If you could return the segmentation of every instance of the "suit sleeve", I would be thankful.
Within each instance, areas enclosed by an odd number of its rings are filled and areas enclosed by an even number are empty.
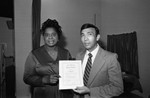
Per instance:
[[[36,65],[37,63],[35,59],[36,59],[32,53],[30,53],[26,60],[25,65],[25,67],[23,79],[26,84],[33,86],[45,86],[43,85],[49,82],[49,76],[42,76],[38,74],[37,75],[36,69]]]
[[[109,80],[108,84],[102,86],[90,88],[90,94],[91,98],[99,98],[103,97],[103,98],[116,96],[120,95],[123,91],[123,87],[122,76],[119,62],[117,60],[117,55],[114,55],[110,57],[110,60],[108,64],[108,74]]]

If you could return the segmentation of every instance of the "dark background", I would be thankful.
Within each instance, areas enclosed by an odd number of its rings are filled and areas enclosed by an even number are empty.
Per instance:
[[[0,17],[4,17],[13,18],[14,16],[14,2],[13,1],[15,0],[0,0]]]

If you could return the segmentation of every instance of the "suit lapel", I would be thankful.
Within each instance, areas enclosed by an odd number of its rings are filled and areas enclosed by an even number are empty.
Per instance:
[[[88,82],[88,86],[91,84],[94,79],[96,75],[102,67],[105,61],[103,58],[104,56],[104,52],[102,48],[101,50],[101,46],[97,54],[93,63],[93,64],[90,74]]]

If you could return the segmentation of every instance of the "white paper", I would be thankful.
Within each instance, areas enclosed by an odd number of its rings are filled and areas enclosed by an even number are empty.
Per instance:
[[[81,64],[81,60],[61,60],[63,61],[59,61],[59,76],[60,74],[59,83],[59,88],[60,90],[67,89],[74,89],[78,86],[83,86],[83,78]]]

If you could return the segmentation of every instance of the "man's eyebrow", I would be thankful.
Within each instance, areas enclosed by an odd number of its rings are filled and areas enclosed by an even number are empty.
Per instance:
[[[88,31],[90,32],[86,32],[89,33],[95,33],[92,31]]]

